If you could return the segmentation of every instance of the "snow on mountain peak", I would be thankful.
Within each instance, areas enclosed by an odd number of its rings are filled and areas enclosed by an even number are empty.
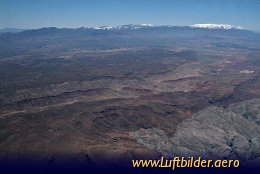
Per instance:
[[[93,27],[93,29],[100,30],[110,30],[114,28],[115,27],[109,26],[103,26],[99,27]]]
[[[127,25],[111,26],[94,27],[91,29],[102,30],[113,30],[128,29],[132,29],[130,30],[134,29],[138,29],[144,27],[154,27],[154,25],[150,24],[135,24],[137,25],[133,24],[129,24]]]
[[[155,26],[151,24],[140,24],[141,26],[145,26],[150,27]]]
[[[128,25],[110,26],[93,27],[92,29],[101,30],[131,30],[143,28],[161,27],[175,27],[171,25],[161,25],[143,24],[128,24]],[[212,29],[222,29],[226,30],[235,29],[242,29],[244,28],[240,26],[236,26],[225,24],[193,24],[195,25],[191,25],[188,27],[195,28]]]
[[[214,29],[222,29],[226,30],[235,29],[242,29],[244,28],[240,26],[236,26],[225,24],[195,24],[193,25],[190,26],[194,28],[199,28]]]

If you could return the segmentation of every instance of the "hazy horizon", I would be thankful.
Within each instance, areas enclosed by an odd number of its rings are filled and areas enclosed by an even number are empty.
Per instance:
[[[27,30],[35,29],[48,28],[56,28],[60,29],[64,28],[71,29],[86,28],[86,29],[88,28],[103,27],[114,27],[118,26],[131,25],[146,25],[145,23],[141,24],[137,23],[139,24],[123,24],[110,26],[106,25],[94,26],[90,26],[86,27],[88,26],[74,27],[62,27],[50,26],[46,26],[38,28],[22,28],[10,27],[0,28],[0,30],[9,29]],[[155,27],[166,26],[181,27],[186,27],[194,25],[195,24],[185,25],[170,25],[166,24],[160,25],[148,24],[153,26]],[[220,25],[229,25],[231,24],[217,24]],[[233,26],[234,26],[236,25],[231,25]],[[245,29],[247,28],[242,28]],[[238,27],[237,25],[236,27]]]

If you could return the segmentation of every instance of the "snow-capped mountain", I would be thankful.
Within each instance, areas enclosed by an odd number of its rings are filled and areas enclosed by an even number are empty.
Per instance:
[[[91,29],[102,30],[110,30],[115,28],[111,26],[102,26],[100,27],[94,27]]]
[[[239,26],[235,26],[227,24],[193,24],[195,25],[191,25],[190,27],[197,28],[214,29],[222,29],[226,30],[235,29],[243,29],[243,27]]]
[[[180,27],[180,26],[166,25],[161,25],[143,24],[130,24],[126,25],[112,26],[108,26],[94,27],[90,29],[103,30],[131,30],[145,28],[155,28],[168,27],[166,28]],[[244,29],[240,26],[236,26],[225,24],[193,24],[195,25],[186,26],[182,26],[183,27],[199,28],[206,29],[222,29],[226,30],[235,29]]]
[[[94,27],[91,29],[104,30],[118,30],[122,29],[129,30],[143,28],[154,27],[154,25],[150,24],[130,24],[126,25],[112,26],[104,26],[98,27]]]

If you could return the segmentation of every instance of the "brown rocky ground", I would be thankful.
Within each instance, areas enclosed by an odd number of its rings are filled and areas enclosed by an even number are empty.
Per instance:
[[[228,157],[254,160],[259,158],[259,104],[260,92],[259,59],[260,53],[257,47],[250,49],[235,47],[216,48],[206,41],[200,45],[192,44],[199,42],[192,40],[171,47],[159,48],[141,47],[92,50],[76,49],[70,49],[60,52],[53,52],[47,48],[39,48],[14,56],[5,57],[0,60],[1,81],[0,88],[0,158],[6,160],[16,160],[21,162],[36,156],[38,161],[47,165],[69,160],[80,161],[85,164],[117,163],[137,158],[156,158],[162,154],[170,156],[178,154],[187,155],[198,155],[202,154],[206,156]]]

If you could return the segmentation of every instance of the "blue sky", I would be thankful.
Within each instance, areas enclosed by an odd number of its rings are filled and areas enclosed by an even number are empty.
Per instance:
[[[229,24],[242,26],[245,28],[260,31],[260,0],[0,0],[0,28],[32,28],[51,27],[68,28],[87,27],[109,25],[133,24],[148,23],[158,25],[189,25],[197,23],[208,23]]]

